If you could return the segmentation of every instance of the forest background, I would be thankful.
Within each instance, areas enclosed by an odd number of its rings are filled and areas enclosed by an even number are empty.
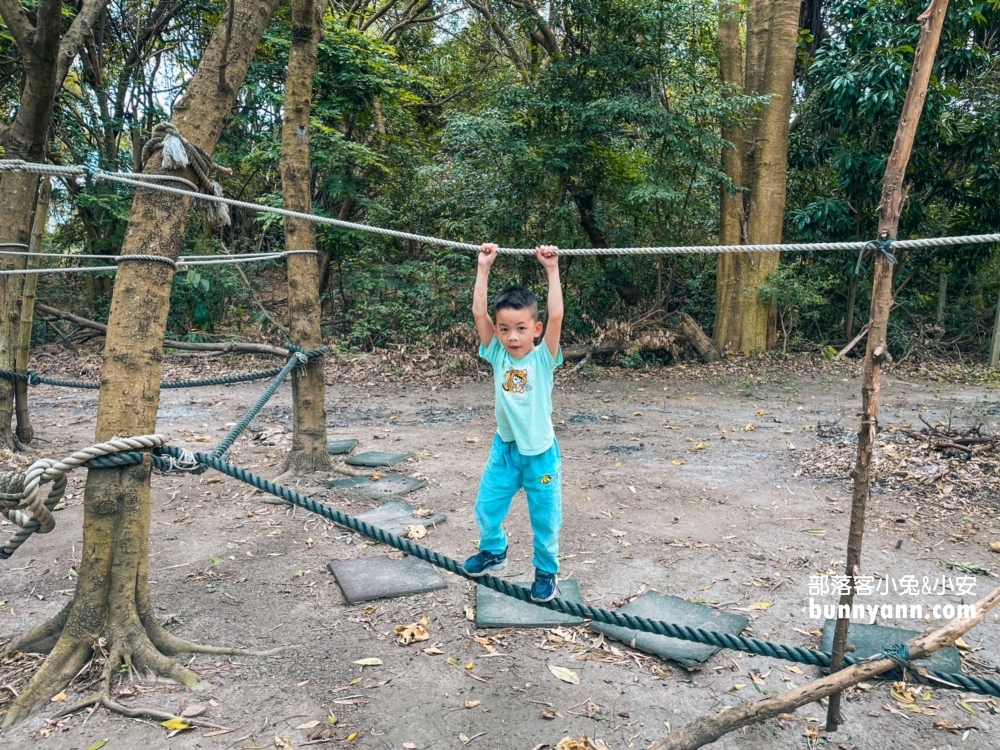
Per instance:
[[[614,246],[716,244],[726,196],[742,195],[723,163],[728,134],[750,125],[770,99],[723,77],[725,24],[747,18],[750,8],[699,0],[461,0],[333,0],[324,9],[310,135],[314,211],[323,215],[470,242],[493,241],[505,245]],[[805,1],[798,14],[787,157],[787,201],[781,221],[784,242],[874,239],[881,182],[910,72],[923,3],[906,0]],[[56,164],[86,164],[109,170],[140,171],[142,149],[155,123],[168,119],[227,5],[199,0],[111,0],[87,38],[56,99],[48,158]],[[900,222],[900,238],[997,232],[1000,220],[1000,1],[952,0],[906,180],[911,192]],[[474,260],[468,252],[321,227],[317,236],[325,338],[344,352],[393,346],[465,345],[475,339],[470,314]],[[992,244],[900,252],[889,340],[895,358],[927,352],[980,361],[987,356],[1000,289],[1000,261]],[[710,336],[718,326],[716,255],[569,257],[562,263],[569,339],[580,341],[679,311],[691,315]],[[786,253],[754,292],[772,312],[772,335],[745,349],[835,350],[863,329],[869,305],[871,263],[852,253]],[[280,161],[283,91],[292,33],[289,9],[282,5],[270,23],[213,158],[234,171],[221,182],[230,197],[282,206]],[[284,263],[210,267],[177,275],[173,285],[168,335],[174,339],[286,338]],[[128,221],[133,192],[112,182],[54,181],[46,249],[83,255],[119,253]],[[231,227],[215,230],[198,217],[188,225],[185,254],[283,250],[281,219],[235,210]],[[41,277],[38,299],[88,318],[106,321],[113,275],[99,273]],[[10,33],[0,27],[0,120],[13,120],[22,83],[22,61]],[[545,282],[533,258],[505,258],[498,263],[494,284]],[[617,365],[640,367],[669,358],[670,351],[618,353]],[[35,344],[55,339],[54,326],[35,325]]]

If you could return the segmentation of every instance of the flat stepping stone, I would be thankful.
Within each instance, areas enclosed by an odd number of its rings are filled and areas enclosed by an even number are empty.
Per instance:
[[[347,439],[345,440],[331,441],[327,443],[328,454],[333,455],[349,454],[359,442],[355,439]]]
[[[391,466],[415,455],[411,453],[394,453],[372,452],[366,452],[353,456],[345,461],[348,465],[366,467],[374,467]]]
[[[408,596],[447,588],[446,582],[431,565],[411,556],[406,556],[400,559],[382,557],[330,562],[328,566],[349,605],[380,599]]]
[[[505,595],[477,584],[476,591],[476,626],[483,628],[503,628],[508,627],[531,628],[548,628],[565,625],[577,625],[583,622],[582,618],[574,617]],[[575,603],[584,604],[577,581],[573,579],[558,581],[558,597]]]
[[[378,500],[407,494],[427,485],[426,480],[413,478],[400,474],[392,473],[374,480],[368,477],[350,477],[329,482],[328,487],[347,489],[367,498]]]
[[[360,520],[396,535],[405,536],[407,532],[405,527],[417,524],[429,527],[446,521],[446,515],[442,513],[435,513],[425,518],[417,518],[413,517],[414,507],[398,501],[390,501],[376,508],[356,516]]]
[[[918,631],[852,622],[848,630],[848,643],[854,645],[856,651],[851,655],[860,659],[869,657],[881,652],[888,647],[904,643],[922,633]],[[940,672],[962,673],[960,653],[954,645],[936,651],[927,658],[913,661],[921,666]],[[834,633],[836,621],[828,619],[824,623],[822,645],[822,650],[827,653],[832,653]],[[879,676],[885,678],[893,674],[898,674],[896,669]]]
[[[705,605],[688,602],[677,597],[649,591],[618,610],[623,613],[676,624],[737,635],[742,631],[749,621],[747,617],[726,612]],[[633,629],[596,622],[591,622],[591,628],[640,650],[677,662],[687,667],[697,667],[720,649],[716,647],[654,634],[641,632]]]

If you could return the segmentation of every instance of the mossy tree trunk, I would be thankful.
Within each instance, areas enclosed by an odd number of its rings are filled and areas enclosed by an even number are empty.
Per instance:
[[[88,660],[99,637],[105,637],[113,671],[120,663],[129,663],[142,674],[168,677],[192,687],[202,684],[198,676],[169,657],[180,652],[219,651],[183,641],[164,630],[156,620],[149,596],[148,557],[150,522],[150,469],[147,465],[89,472],[85,489],[83,541],[79,577],[74,598],[57,617],[7,645],[8,650],[51,651],[47,660],[10,709],[3,726],[11,725],[63,688]],[[109,316],[95,439],[100,442],[117,435],[151,434],[155,429],[162,370],[161,361],[173,273],[171,265],[154,262],[129,262],[119,266]],[[187,139],[211,154],[267,24],[279,0],[235,0],[231,39],[224,19],[217,28],[182,99],[176,105],[172,121]],[[191,199],[139,189],[134,200],[121,255],[146,254],[177,258],[183,247]],[[145,165],[145,173],[156,172],[154,163]]]
[[[739,239],[734,243],[734,218],[726,215],[736,212],[727,199],[723,201],[720,240],[724,235],[728,244],[768,244],[781,242],[786,194],[788,132],[801,0],[749,0],[746,16],[746,51],[743,75],[744,91],[749,95],[766,95],[770,99],[739,134],[730,131],[730,140],[741,148],[739,161],[724,151],[723,168],[736,185],[744,190]],[[774,346],[776,339],[776,309],[760,299],[759,290],[778,267],[778,252],[736,254],[732,258],[720,253],[717,269],[717,311],[714,339],[720,348],[749,353],[766,350]],[[734,61],[739,59],[739,35],[725,18],[719,28],[723,78],[728,83],[738,83]]]
[[[44,162],[56,94],[85,37],[106,5],[108,0],[84,0],[65,34],[61,35],[63,2],[55,0],[40,0],[35,7],[34,22],[29,17],[19,0],[0,0],[0,14],[18,48],[24,73],[24,81],[14,121],[4,132],[1,142],[5,158],[37,162]],[[39,175],[5,171],[0,174],[0,215],[5,219],[0,224],[0,243],[21,243],[28,246],[39,183]],[[19,325],[24,275],[0,276],[0,369],[13,369]],[[11,422],[14,408],[14,389],[12,381],[0,378],[0,446],[11,448],[15,445]],[[25,256],[3,256],[0,260],[0,269],[24,269],[26,260]]]
[[[313,0],[292,0],[292,39],[286,79],[282,140],[281,174],[284,206],[292,210],[311,213],[312,176],[309,147],[311,100],[317,61],[317,49],[322,30],[321,20],[324,4]],[[325,382],[323,358],[314,358],[304,367],[292,374],[293,406],[293,437],[291,450],[284,469],[291,475],[329,469],[331,465],[326,442]],[[306,349],[321,347],[320,320],[321,316],[318,256],[314,253],[287,255],[288,303],[292,343]],[[316,225],[308,220],[287,218],[285,225],[286,250],[314,250],[316,246]]]

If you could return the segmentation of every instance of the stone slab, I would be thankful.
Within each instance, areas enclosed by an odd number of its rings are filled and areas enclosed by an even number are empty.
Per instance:
[[[330,562],[328,566],[349,605],[367,601],[413,595],[446,588],[446,582],[431,565],[416,558],[407,556],[400,559],[385,557]]]
[[[366,476],[358,477],[349,477],[342,479],[329,481],[328,487],[348,489],[364,497],[379,500],[407,494],[423,487],[427,484],[426,480],[413,478],[400,474],[391,473],[374,480]]]
[[[476,625],[483,628],[490,627],[494,628],[515,627],[527,628],[532,627],[554,627],[562,625],[578,625],[584,621],[580,618],[570,616],[498,593],[481,585],[476,586]],[[558,597],[580,604],[584,603],[577,580],[569,579],[558,583]]]
[[[413,453],[395,453],[373,452],[366,452],[351,457],[345,461],[348,465],[366,467],[376,467],[391,466],[413,456]]]
[[[688,602],[677,597],[649,591],[618,610],[624,613],[703,629],[735,634],[740,633],[750,620],[746,617],[722,611],[705,605]],[[593,622],[590,627],[635,648],[677,662],[688,667],[696,667],[720,649],[715,647],[654,634],[640,632],[629,628]]]
[[[374,509],[358,515],[357,518],[391,533],[398,535],[406,535],[405,527],[415,524],[420,524],[428,527],[442,523],[446,520],[446,515],[442,513],[435,513],[426,518],[413,518],[414,507],[398,501],[390,501]]]
[[[848,643],[854,645],[856,650],[852,655],[858,658],[866,658],[881,652],[887,647],[906,642],[919,635],[919,631],[852,622],[848,631]],[[937,671],[958,673],[962,672],[960,653],[954,645],[936,651],[928,658],[914,661],[914,663]],[[824,622],[822,648],[827,653],[831,653],[836,620],[828,620]],[[895,674],[894,670],[881,676]]]
[[[344,439],[346,440],[331,441],[327,443],[327,449],[329,454],[334,455],[341,455],[350,453],[359,442],[355,439]]]

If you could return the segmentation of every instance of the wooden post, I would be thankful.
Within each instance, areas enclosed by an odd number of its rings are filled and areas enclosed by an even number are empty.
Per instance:
[[[23,374],[27,372],[38,274],[26,275],[22,293],[22,301],[19,325],[19,338],[15,351],[15,371]],[[29,252],[35,253],[42,252],[42,242],[44,237],[51,191],[51,178],[44,177],[41,185],[29,242]],[[30,423],[27,395],[28,385],[22,381],[15,381],[15,405],[16,423],[15,436],[23,444],[29,444],[33,438],[33,429]],[[26,265],[29,269],[37,266],[37,261],[29,255]]]
[[[945,271],[939,274],[939,288],[937,302],[936,324],[939,326],[943,325],[947,291],[948,275]]]
[[[855,577],[861,574],[861,558],[866,506],[870,491],[871,478],[870,465],[876,436],[882,364],[891,361],[887,345],[887,327],[893,299],[892,288],[893,264],[886,253],[876,251],[872,298],[862,386],[862,410],[856,463],[853,472],[853,493],[845,572],[850,582],[848,592],[840,597],[838,612],[851,612],[855,589]],[[921,29],[908,88],[892,149],[884,176],[879,211],[878,239],[883,242],[896,238],[902,205],[906,197],[903,181],[921,114],[949,0],[931,0],[927,10],[918,17]],[[839,617],[836,624],[831,661],[831,673],[842,669],[850,618]],[[841,692],[830,696],[826,730],[832,732],[843,722],[840,712]]]
[[[998,299],[991,346],[990,359],[990,369],[997,369],[1000,364],[1000,299]]]

